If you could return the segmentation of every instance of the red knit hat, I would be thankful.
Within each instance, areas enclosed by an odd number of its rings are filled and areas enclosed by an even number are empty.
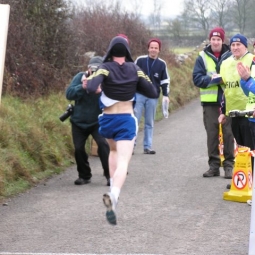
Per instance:
[[[225,37],[225,32],[223,28],[219,27],[216,27],[210,31],[209,35],[209,39],[211,39],[211,37],[216,36],[220,37],[222,40],[223,42]]]
[[[149,47],[151,42],[157,42],[159,45],[159,50],[161,50],[161,41],[157,38],[153,38],[149,40],[148,45],[148,49]]]
[[[129,44],[129,40],[127,35],[123,34],[119,33],[121,34],[117,34],[117,36],[124,37],[122,38],[126,39]]]

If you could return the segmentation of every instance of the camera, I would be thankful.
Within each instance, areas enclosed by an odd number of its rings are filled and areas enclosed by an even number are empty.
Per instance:
[[[98,70],[98,66],[94,66],[92,65],[90,66],[91,72],[92,74]]]
[[[238,110],[231,110],[233,111],[229,111],[229,117],[242,117],[249,116],[253,116],[254,110],[246,110],[242,111]]]
[[[97,71],[98,67],[99,66],[91,66],[90,69],[91,69],[91,73],[93,73]]]
[[[99,66],[90,66],[89,69],[90,67],[90,72],[88,71],[84,72],[84,75],[81,80],[82,81],[84,76],[87,78],[91,75],[97,71],[98,67]]]
[[[65,121],[69,116],[70,118],[70,116],[73,112],[74,106],[71,104],[69,104],[66,109],[66,110],[59,118],[62,122]]]

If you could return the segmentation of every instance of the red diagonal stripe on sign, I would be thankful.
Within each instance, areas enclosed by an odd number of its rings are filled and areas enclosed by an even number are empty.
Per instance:
[[[243,185],[244,188],[245,184],[244,184],[242,179],[241,181],[240,175],[239,177],[239,173],[237,176],[239,180]]]

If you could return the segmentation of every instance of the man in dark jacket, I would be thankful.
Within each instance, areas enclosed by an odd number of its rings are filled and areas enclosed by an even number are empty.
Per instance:
[[[224,90],[224,86],[221,81],[219,73],[220,73],[220,68],[222,61],[229,57],[231,54],[229,47],[224,43],[225,31],[220,27],[216,27],[211,30],[209,36],[210,44],[205,47],[203,51],[200,52],[198,57],[196,60],[193,72],[193,81],[195,85],[200,88],[200,98],[203,109],[203,120],[207,136],[207,142],[209,170],[204,173],[202,177],[208,177],[219,176],[221,163],[219,153],[219,127],[218,118],[220,114],[219,110]],[[224,157],[223,166],[225,173],[224,177],[228,179],[232,178],[233,167],[234,163],[234,138],[232,133],[230,117],[228,117],[226,122],[222,127],[224,147],[223,153]]]
[[[135,114],[138,120],[139,124],[143,114],[144,114],[144,138],[143,140],[144,154],[155,155],[156,151],[152,149],[154,123],[158,101],[160,95],[160,91],[162,91],[162,99],[168,106],[169,104],[170,81],[170,77],[168,73],[168,69],[166,63],[163,59],[159,58],[159,54],[161,49],[161,41],[157,38],[151,38],[148,43],[148,55],[143,55],[138,57],[135,62],[148,76],[156,87],[157,88],[158,96],[157,98],[150,98],[138,92],[136,96]]]
[[[90,165],[88,161],[88,155],[85,150],[85,144],[90,134],[98,145],[98,155],[101,161],[105,176],[107,180],[107,186],[110,186],[110,179],[108,162],[109,152],[109,146],[105,139],[99,134],[98,130],[99,126],[98,121],[98,115],[102,113],[102,112],[99,106],[99,98],[101,93],[99,92],[95,94],[88,94],[82,83],[84,76],[88,76],[93,73],[102,62],[103,58],[99,56],[95,56],[89,61],[88,70],[87,72],[80,72],[74,76],[74,77],[66,91],[66,98],[69,100],[75,100],[75,104],[73,112],[71,116],[70,120],[72,127],[72,134],[73,142],[75,150],[75,158],[77,166],[78,175],[78,179],[73,182],[77,185],[87,184],[91,182],[91,177],[92,177]]]

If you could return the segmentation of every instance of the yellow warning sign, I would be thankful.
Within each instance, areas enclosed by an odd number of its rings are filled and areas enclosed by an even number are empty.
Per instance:
[[[239,148],[238,149],[238,153],[235,160],[235,165],[233,174],[232,178],[231,187],[229,191],[228,192],[224,192],[223,197],[224,200],[226,200],[238,202],[243,202],[245,203],[252,198],[252,179],[251,160],[251,156],[250,149],[247,147],[241,147]]]

